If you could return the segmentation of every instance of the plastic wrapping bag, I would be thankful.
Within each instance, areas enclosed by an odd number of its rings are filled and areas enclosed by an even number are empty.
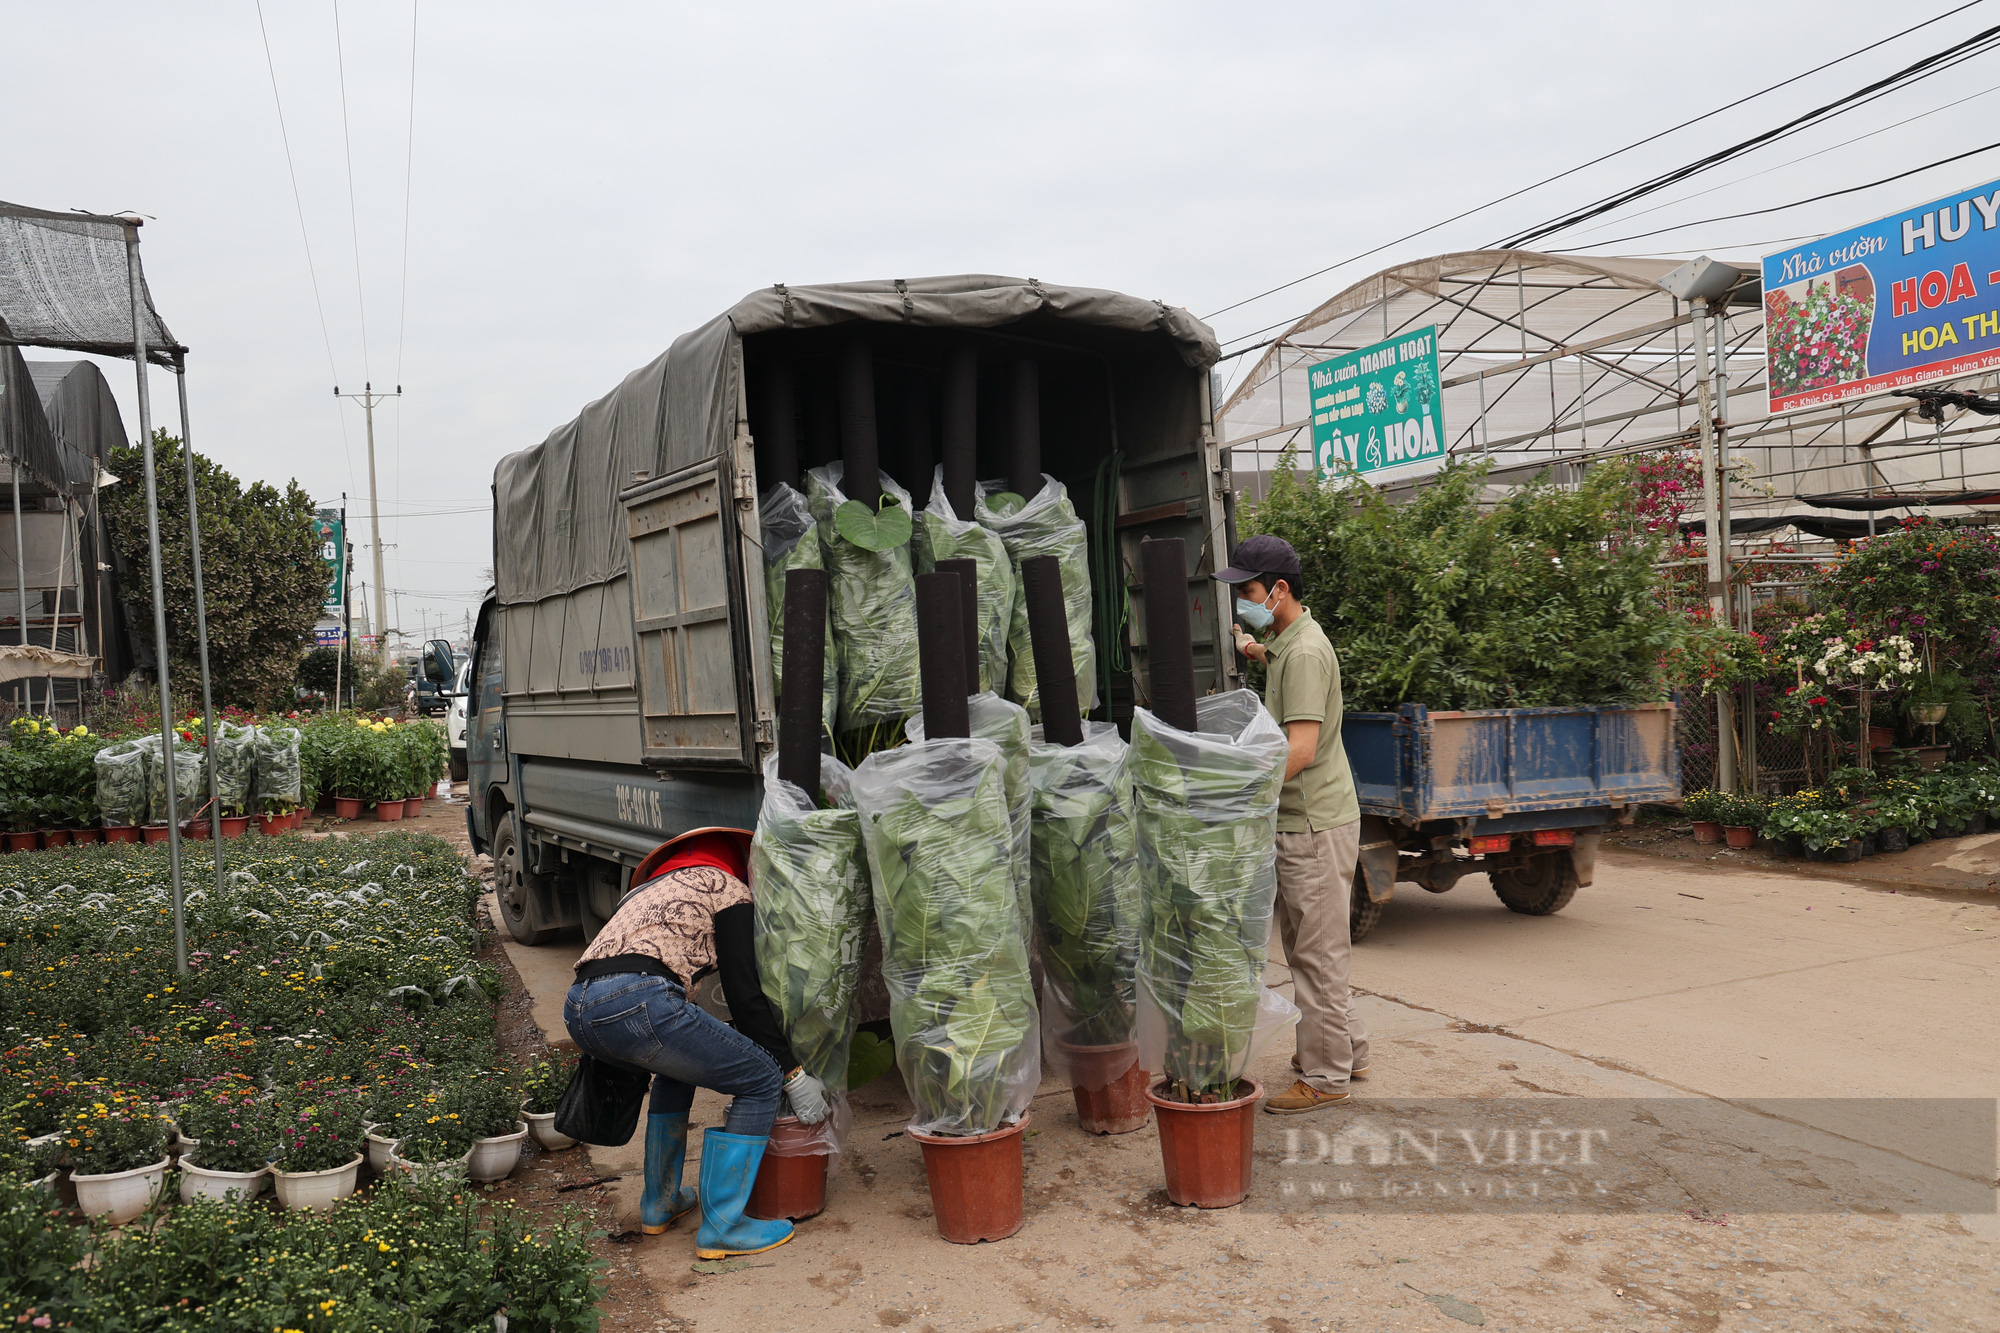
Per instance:
[[[1062,484],[1045,473],[1043,488],[1022,505],[1006,491],[1003,481],[979,482],[974,514],[980,524],[1002,538],[1019,585],[1019,570],[1023,559],[1053,555],[1059,561],[1079,706],[1086,715],[1095,706],[1097,685],[1087,533]],[[1036,721],[1041,715],[1024,598],[1014,596],[1009,628],[1010,672],[1007,695],[1025,706]]]
[[[139,741],[126,741],[110,745],[100,750],[94,758],[97,781],[97,799],[103,825],[116,827],[142,825],[149,822],[150,802],[149,753]]]
[[[839,533],[833,514],[848,498],[840,488],[844,465],[836,461],[808,472],[807,502],[817,525],[829,586],[829,621],[839,664],[838,733],[900,720],[919,705],[920,683],[916,663],[916,613],[912,552],[908,543],[877,552],[855,546]],[[883,491],[909,510],[910,494],[884,474],[880,479]]]
[[[255,761],[254,798],[259,809],[268,813],[303,804],[302,731],[294,727],[264,726],[256,728],[254,740]]]
[[[764,797],[751,847],[750,879],[755,907],[755,944],[763,990],[785,1030],[795,1060],[836,1095],[847,1087],[848,1054],[856,1019],[854,1007],[872,904],[858,816],[853,807],[850,771],[831,756],[820,759],[826,806],[778,776],[775,754],[764,765]],[[842,1117],[830,1115],[815,1138],[822,1152],[838,1153],[842,1139]]]
[[[1038,727],[1030,752],[1032,795],[1031,886],[1044,970],[1041,1003],[1045,1066],[1072,1082],[1093,1088],[1122,1077],[1134,1062],[1135,974],[1139,921],[1130,782],[1123,769],[1127,748],[1112,724],[1088,722],[1083,743],[1073,747],[1043,743]]]
[[[1278,801],[1289,744],[1281,728],[1251,691],[1239,690],[1197,699],[1198,732],[1180,732],[1146,709],[1136,709],[1126,767],[1131,784],[1141,919],[1138,960],[1140,1063],[1189,1095],[1228,1094],[1258,1049],[1297,1016],[1296,1008],[1263,985],[1276,884],[1275,841]]]
[[[1040,1077],[1038,1028],[1023,918],[1010,847],[1012,814],[1006,801],[1003,757],[996,743],[978,738],[947,738],[914,743],[869,755],[853,776],[870,870],[898,1061],[914,1103],[913,1130],[946,1136],[986,1133],[1017,1121],[1030,1104]]]
[[[1016,891],[1021,905],[1023,938],[1028,938],[1032,917],[1029,883],[1029,868],[1032,792],[1030,777],[1030,724],[1025,709],[986,690],[967,699],[971,735],[999,745],[1003,767],[1003,785],[1010,814]],[[905,721],[905,736],[915,743],[926,739],[922,713],[917,712]]]
[[[242,815],[248,810],[255,773],[255,728],[224,721],[217,722],[212,746],[209,751],[210,761],[215,767],[216,791],[222,814],[232,816]]]
[[[170,765],[158,733],[139,738],[135,743],[147,749],[147,786],[150,823],[166,822],[168,814],[166,793],[169,771],[172,775],[176,802],[176,815],[183,820],[195,819],[207,801],[205,753],[196,743],[174,740]]]
[[[1018,576],[1000,536],[972,520],[958,518],[951,506],[944,487],[942,464],[934,469],[930,501],[920,516],[915,530],[916,568],[920,574],[934,571],[939,560],[968,557],[977,563],[978,635],[980,653],[978,689],[1001,693],[1006,689],[1008,640],[1018,596]]]
[[[764,553],[774,691],[782,692],[784,651],[785,575],[789,569],[823,568],[822,548],[805,495],[782,481],[774,485],[759,501],[760,535]],[[839,698],[839,662],[834,648],[833,617],[828,614],[823,665],[822,725],[830,730],[837,721]]]

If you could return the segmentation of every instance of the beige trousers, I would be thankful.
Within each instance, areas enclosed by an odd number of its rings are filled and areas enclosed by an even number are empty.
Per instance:
[[[1368,1067],[1368,1039],[1364,1024],[1352,1006],[1349,985],[1351,948],[1349,918],[1350,893],[1358,858],[1360,822],[1356,820],[1325,831],[1276,834],[1277,888],[1275,912],[1301,1018],[1296,1029],[1297,1051],[1305,1082],[1323,1092],[1346,1090],[1352,1069]]]

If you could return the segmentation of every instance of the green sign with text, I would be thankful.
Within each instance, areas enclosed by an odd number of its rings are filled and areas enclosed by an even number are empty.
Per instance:
[[[1364,474],[1430,461],[1441,462],[1445,452],[1435,325],[1314,364],[1309,370],[1314,456],[1322,475],[1349,472]]]

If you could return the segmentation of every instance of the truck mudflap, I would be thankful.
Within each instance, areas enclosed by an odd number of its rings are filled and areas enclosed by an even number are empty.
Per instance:
[[[1588,887],[1593,883],[1595,863],[1602,836],[1602,828],[1591,828],[1576,830],[1574,845],[1568,850],[1579,887]]]
[[[1390,902],[1398,873],[1399,847],[1387,820],[1378,815],[1362,814],[1360,822],[1360,846],[1358,860],[1366,885],[1370,901],[1377,904]]]

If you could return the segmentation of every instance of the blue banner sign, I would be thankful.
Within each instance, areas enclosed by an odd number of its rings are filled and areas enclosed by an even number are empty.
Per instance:
[[[1859,228],[1764,257],[1763,270],[1770,411],[1774,414],[1867,396],[2000,366],[2000,181],[1895,214]]]

